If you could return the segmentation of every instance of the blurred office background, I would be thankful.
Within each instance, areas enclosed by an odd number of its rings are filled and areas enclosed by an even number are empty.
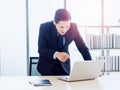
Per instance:
[[[83,38],[86,43],[86,35],[91,34],[100,35],[104,33],[120,34],[120,27],[119,29],[120,23],[120,11],[119,13],[120,4],[119,6],[120,0],[1,0],[0,3],[0,75],[3,76],[17,76],[15,75],[24,76],[29,75],[29,65],[30,57],[38,57],[38,51],[37,53],[38,47],[37,45],[39,28],[40,24],[44,22],[53,20],[54,14],[57,9],[61,8],[65,8],[70,11],[72,18],[72,22],[76,22],[78,26],[79,31]],[[73,42],[69,47],[72,61],[77,60],[83,60],[82,56],[78,52]],[[95,49],[90,49],[93,59],[95,59],[97,55],[98,56],[99,56],[105,53],[103,51],[101,54],[101,48],[97,48],[97,50]],[[112,55],[117,54],[119,55],[120,48],[116,50],[113,50]]]

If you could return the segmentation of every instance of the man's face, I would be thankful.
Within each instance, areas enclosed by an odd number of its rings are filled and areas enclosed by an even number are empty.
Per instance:
[[[70,26],[70,20],[68,21],[59,21],[57,24],[55,23],[56,28],[59,34],[64,35],[65,35],[68,30],[69,30]]]

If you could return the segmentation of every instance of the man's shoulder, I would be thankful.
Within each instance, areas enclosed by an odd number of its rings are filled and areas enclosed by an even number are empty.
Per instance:
[[[41,23],[41,26],[49,26],[53,24],[53,21],[47,21],[49,22],[45,22]]]
[[[76,28],[77,24],[73,22],[72,22],[71,21],[71,26],[75,26]]]
[[[71,30],[77,29],[77,24],[73,22],[71,22],[70,27]]]
[[[50,32],[52,27],[53,27],[53,21],[48,21],[50,22],[45,22],[40,24],[40,31],[46,33]]]

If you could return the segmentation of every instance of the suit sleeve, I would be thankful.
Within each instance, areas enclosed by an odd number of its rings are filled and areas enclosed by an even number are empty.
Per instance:
[[[55,52],[55,50],[48,48],[48,44],[46,43],[48,43],[46,37],[45,37],[48,32],[47,31],[49,28],[47,25],[41,24],[39,31],[38,44],[38,52],[40,56],[43,56],[48,59],[53,59],[53,56]]]
[[[77,25],[75,23],[73,26],[74,31],[73,29],[75,37],[74,40],[77,47],[79,51],[82,55],[85,61],[86,60],[91,60],[92,59],[90,54],[89,50],[85,44],[77,28]]]

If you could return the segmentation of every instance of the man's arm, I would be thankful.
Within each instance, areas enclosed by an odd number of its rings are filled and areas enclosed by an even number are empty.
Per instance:
[[[92,58],[88,48],[87,47],[84,42],[77,28],[77,26],[78,25],[74,24],[74,30],[73,30],[75,33],[74,32],[75,36],[74,40],[77,47],[79,51],[82,55],[85,61],[86,60],[91,60]]]

